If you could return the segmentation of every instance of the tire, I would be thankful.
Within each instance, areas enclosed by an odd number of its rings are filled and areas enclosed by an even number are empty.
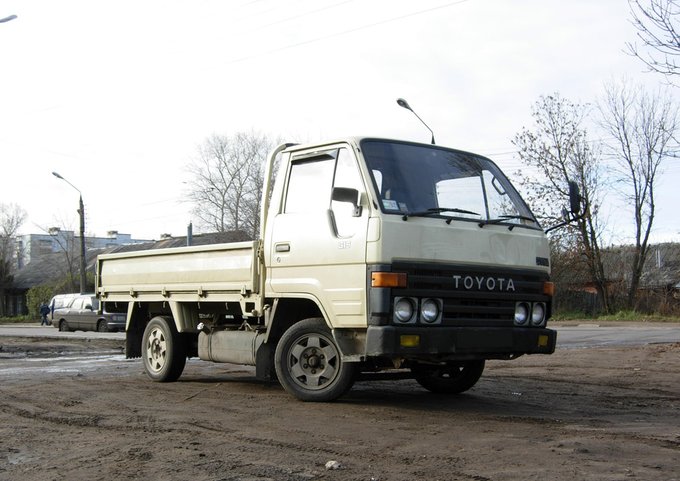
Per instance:
[[[182,373],[186,363],[186,352],[182,341],[172,320],[164,317],[154,317],[145,328],[142,340],[142,355],[145,371],[152,380],[158,382],[172,382],[177,380]]]
[[[63,320],[59,322],[59,331],[62,332],[66,332],[70,331],[69,325],[68,325],[67,321]]]
[[[109,332],[108,325],[107,327],[107,322],[104,320],[99,320],[97,326],[97,332]]]
[[[432,392],[442,394],[457,394],[468,390],[474,386],[480,378],[483,372],[485,365],[484,359],[477,361],[469,361],[438,366],[420,364],[413,367],[412,370],[416,381],[424,388]]]
[[[340,351],[330,331],[322,318],[312,318],[298,322],[285,331],[277,345],[275,353],[275,369],[279,381],[287,392],[302,401],[325,402],[332,401],[343,395],[352,387],[354,380],[355,364],[342,361]]]

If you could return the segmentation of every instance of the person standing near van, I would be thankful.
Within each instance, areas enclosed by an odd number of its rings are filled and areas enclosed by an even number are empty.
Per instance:
[[[39,311],[41,316],[41,326],[45,325],[49,325],[48,314],[50,314],[51,310],[49,306],[44,302],[40,305]]]

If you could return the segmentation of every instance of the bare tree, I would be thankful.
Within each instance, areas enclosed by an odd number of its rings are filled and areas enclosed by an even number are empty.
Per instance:
[[[52,238],[52,241],[58,245],[58,252],[59,256],[49,260],[45,260],[60,274],[70,292],[77,292],[79,289],[79,270],[80,252],[78,244],[71,228],[67,227],[65,223],[60,222],[61,227],[40,228]]]
[[[655,195],[655,188],[662,170],[662,162],[678,148],[675,136],[678,129],[678,107],[673,102],[668,92],[661,90],[653,94],[646,92],[640,86],[631,87],[624,81],[612,83],[605,86],[605,96],[600,106],[603,126],[613,139],[610,149],[615,156],[618,167],[618,179],[628,204],[633,208],[634,224],[634,251],[630,271],[630,281],[628,286],[627,305],[632,310],[635,306],[636,296],[644,266],[648,253],[648,243],[656,212]]]
[[[584,215],[579,221],[551,234],[553,249],[562,253],[561,258],[580,259],[584,262],[591,281],[595,285],[605,311],[610,311],[610,302],[601,251],[602,226],[598,216],[603,179],[600,173],[599,151],[588,139],[583,123],[588,110],[587,106],[572,103],[558,94],[541,96],[531,109],[535,127],[531,130],[525,128],[514,137],[513,144],[517,147],[521,161],[538,170],[539,174],[536,178],[523,177],[520,183],[526,192],[530,204],[543,223],[547,225],[558,223],[562,215],[560,211],[569,201],[569,181],[575,181],[579,186],[583,201]],[[563,255],[574,251],[579,255]]]
[[[259,232],[259,210],[263,185],[264,165],[267,155],[275,143],[262,134],[239,132],[232,136],[214,135],[206,139],[198,149],[198,156],[187,168],[192,177],[189,183],[190,189],[189,196],[194,205],[193,213],[198,219],[201,227],[221,232],[232,230],[243,230],[256,239]]]
[[[15,204],[8,204],[0,203],[0,316],[4,316],[6,312],[6,292],[13,280],[15,248],[15,238],[20,228],[23,224],[26,218],[26,212],[19,206]]]
[[[642,49],[635,43],[627,43],[627,48],[629,52],[640,59],[650,70],[663,74],[668,77],[680,74],[680,67],[678,63],[680,59],[680,3],[676,0],[650,0],[646,2],[639,0],[629,0],[633,22],[638,31],[637,36],[642,45]]]

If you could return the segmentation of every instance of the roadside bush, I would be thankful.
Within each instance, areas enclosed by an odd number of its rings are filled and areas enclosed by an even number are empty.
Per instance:
[[[25,316],[7,317],[0,317],[0,324],[6,324],[21,323],[35,321],[35,318],[33,318],[27,315],[23,315]]]
[[[41,286],[36,286],[29,289],[26,295],[26,299],[29,319],[40,319],[39,308],[42,302],[48,303],[54,294],[55,290],[54,285],[39,285]]]

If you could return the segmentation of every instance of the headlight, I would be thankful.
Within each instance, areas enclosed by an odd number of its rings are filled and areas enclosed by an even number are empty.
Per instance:
[[[530,307],[528,303],[523,302],[516,303],[514,319],[515,324],[519,325],[523,325],[527,323],[529,316],[530,311]]]
[[[441,321],[441,300],[439,299],[428,298],[423,300],[421,304],[420,311],[421,320],[427,323],[432,324],[436,323]]]
[[[532,325],[537,326],[542,325],[545,319],[546,310],[544,303],[535,303],[532,308],[531,321]]]
[[[402,323],[411,323],[415,322],[415,317],[416,303],[415,299],[404,297],[396,297],[394,303],[394,317],[397,322]]]

